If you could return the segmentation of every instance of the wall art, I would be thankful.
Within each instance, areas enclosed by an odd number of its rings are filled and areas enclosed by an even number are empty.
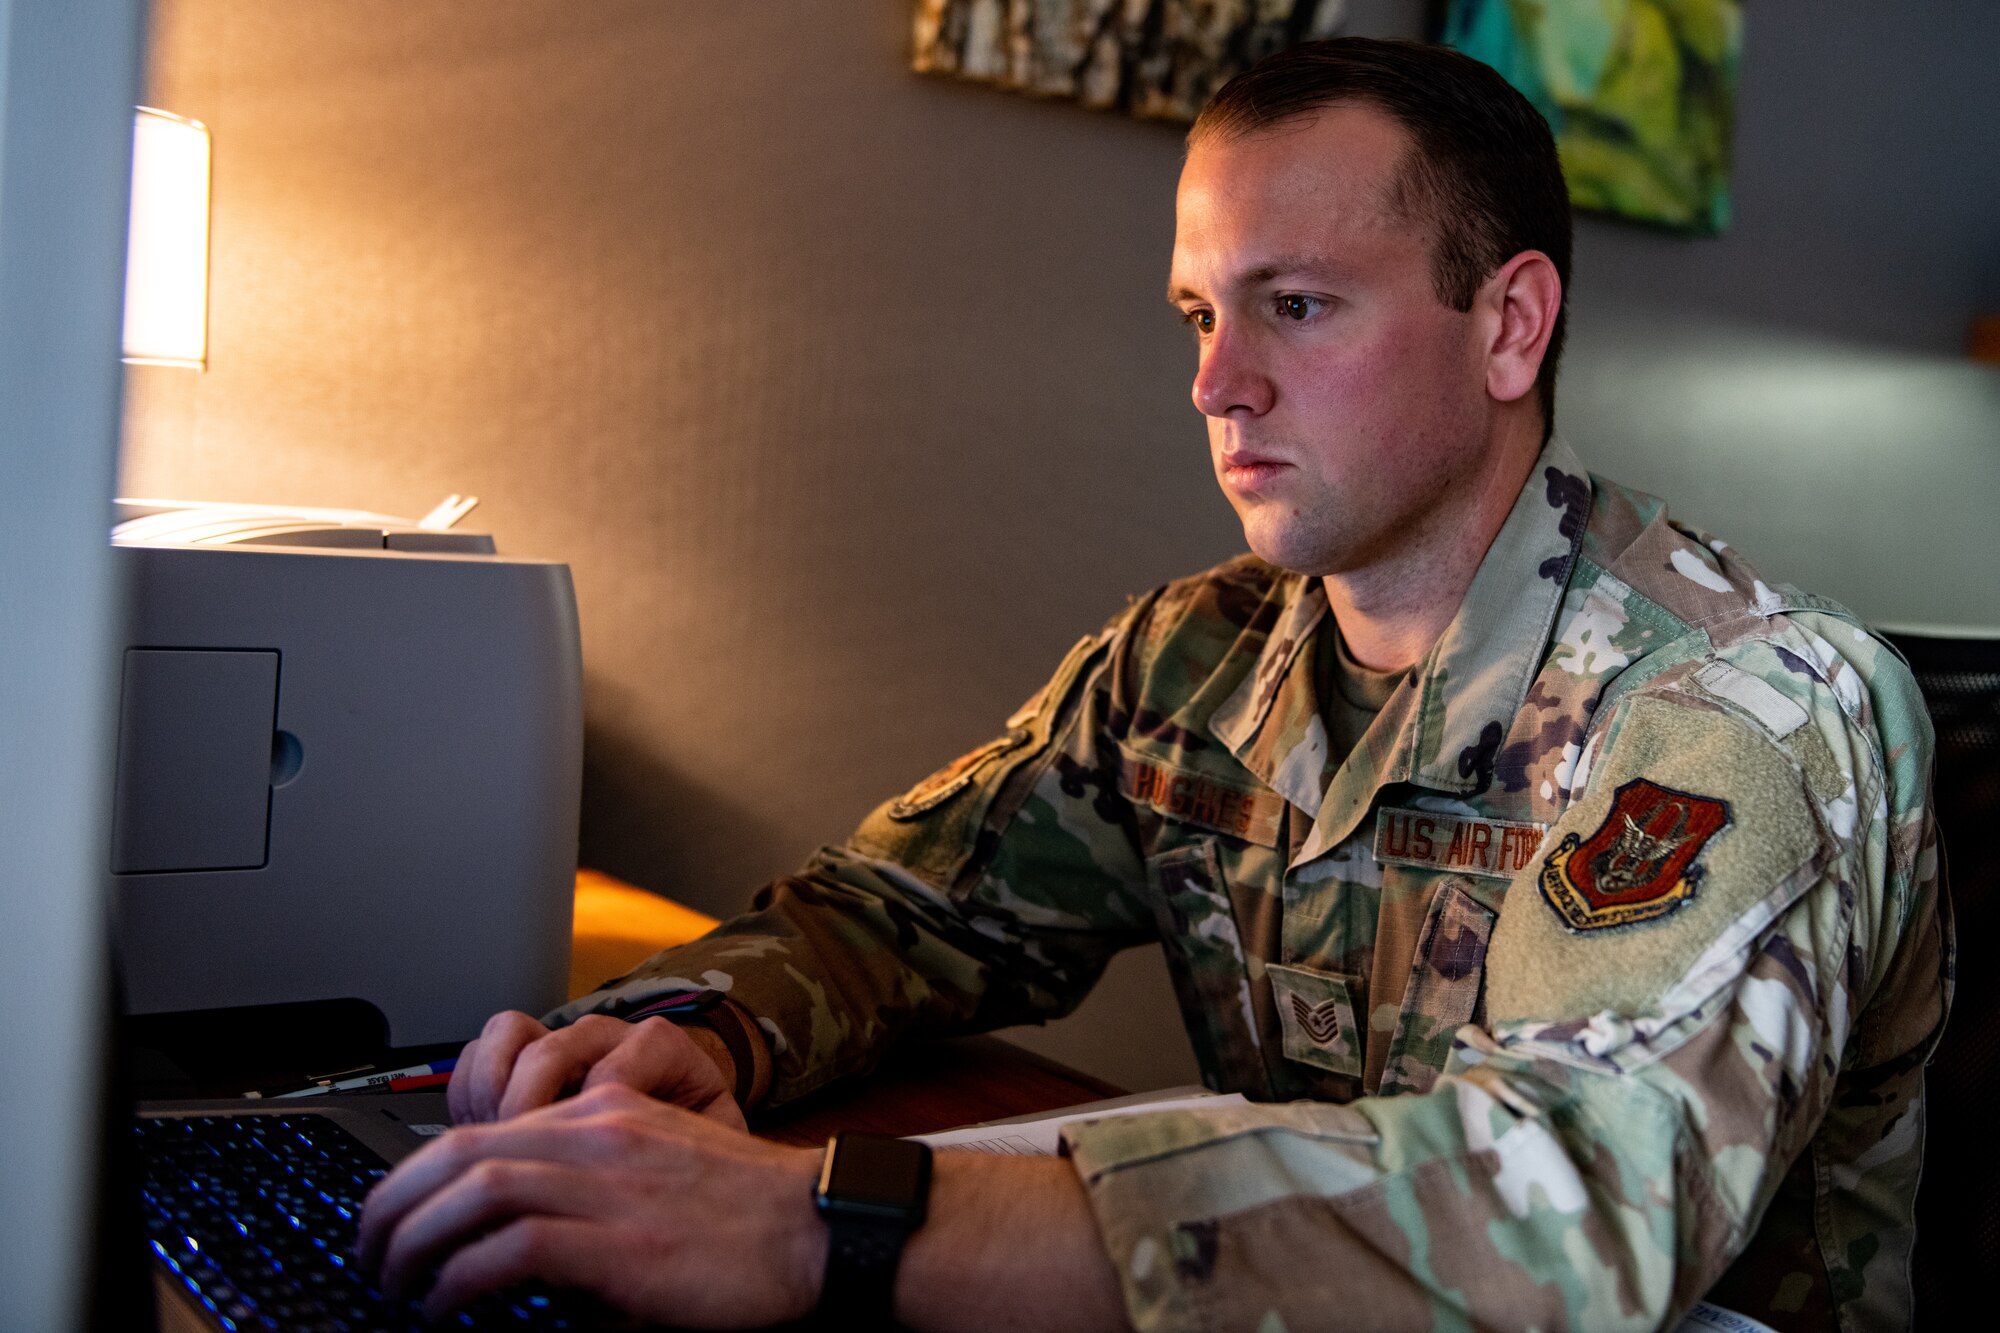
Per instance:
[[[1042,96],[1073,99],[1089,107],[1121,110],[1146,118],[1191,122],[1212,93],[1235,74],[1270,53],[1303,40],[1333,35],[1344,16],[1347,0],[915,0],[913,66],[917,71],[948,74]]]
[[[1448,0],[1442,40],[1498,69],[1540,109],[1553,128],[1574,205],[1686,230],[1716,234],[1727,226],[1730,214],[1730,154],[1742,35],[1741,0]]]

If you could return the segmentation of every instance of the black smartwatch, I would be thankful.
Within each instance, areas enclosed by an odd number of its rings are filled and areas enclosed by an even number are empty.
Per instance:
[[[895,1275],[905,1240],[924,1222],[931,1178],[932,1154],[927,1144],[867,1133],[841,1132],[828,1141],[815,1197],[816,1207],[829,1226],[829,1252],[817,1314],[853,1327],[892,1328]]]

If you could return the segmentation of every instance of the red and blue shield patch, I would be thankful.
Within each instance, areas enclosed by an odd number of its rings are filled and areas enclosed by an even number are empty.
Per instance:
[[[1569,929],[1579,932],[1640,923],[1669,914],[1693,899],[1701,882],[1701,869],[1694,863],[1707,842],[1731,822],[1726,801],[1688,794],[1638,778],[1619,787],[1604,822],[1585,839],[1569,832],[1545,858],[1539,880],[1542,893]]]

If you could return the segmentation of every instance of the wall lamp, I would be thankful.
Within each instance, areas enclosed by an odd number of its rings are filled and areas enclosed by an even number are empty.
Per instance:
[[[201,122],[140,106],[135,120],[122,358],[129,363],[204,368],[206,356],[211,147],[209,130]]]

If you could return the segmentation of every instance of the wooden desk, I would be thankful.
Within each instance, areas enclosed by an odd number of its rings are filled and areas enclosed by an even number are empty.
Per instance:
[[[752,1130],[777,1142],[816,1147],[841,1128],[899,1135],[928,1133],[961,1125],[1042,1112],[1122,1094],[1126,1091],[996,1038],[979,1036],[927,1044],[899,1054],[870,1076],[832,1087],[799,1102],[756,1118]],[[306,1075],[287,1044],[297,1041],[296,1029],[279,1026],[274,1033],[229,1030],[220,1038],[199,1025],[177,1035],[157,1021],[146,1031],[153,1045],[143,1051],[150,1059],[127,1071],[137,1099],[235,1098],[248,1088],[282,1086]],[[457,1046],[390,1049],[362,1044],[322,1044],[306,1066],[318,1073],[365,1064],[394,1068],[457,1054]]]
[[[778,1142],[819,1147],[837,1130],[861,1130],[898,1136],[933,1132],[966,1124],[1049,1111],[1084,1102],[1123,1095],[1126,1091],[998,1039],[984,1035],[925,1045],[899,1055],[867,1078],[837,1086],[752,1121],[752,1131]]]

